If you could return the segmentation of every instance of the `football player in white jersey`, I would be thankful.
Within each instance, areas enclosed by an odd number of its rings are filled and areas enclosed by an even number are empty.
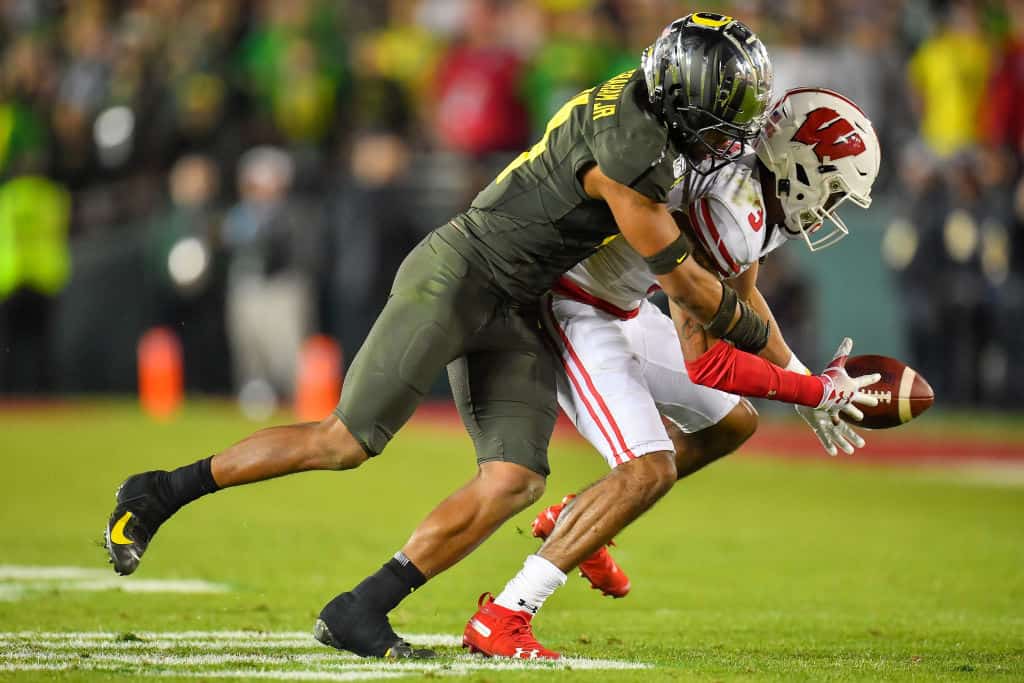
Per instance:
[[[547,540],[497,598],[481,596],[480,609],[467,623],[463,646],[488,655],[552,658],[559,655],[538,644],[529,625],[532,617],[575,565],[603,594],[622,597],[630,584],[604,548],[612,537],[666,493],[675,482],[738,448],[757,428],[757,412],[740,394],[792,402],[830,455],[864,446],[864,440],[836,415],[841,409],[857,418],[855,403],[873,405],[873,399],[859,390],[879,380],[877,375],[850,378],[842,367],[852,343],[846,338],[822,375],[812,375],[788,347],[755,283],[760,259],[789,240],[802,240],[813,252],[835,243],[849,232],[836,211],[847,199],[866,209],[880,162],[879,142],[869,120],[855,104],[836,92],[815,88],[790,89],[775,105],[768,123],[754,150],[709,173],[685,172],[668,199],[695,258],[730,284],[737,295],[772,325],[768,344],[757,357],[713,337],[684,310],[673,305],[671,321],[646,299],[658,287],[644,259],[618,238],[564,275],[546,302],[545,324],[566,371],[559,384],[559,403],[569,418],[605,459],[613,472],[581,493],[543,511],[534,523],[534,534]]]

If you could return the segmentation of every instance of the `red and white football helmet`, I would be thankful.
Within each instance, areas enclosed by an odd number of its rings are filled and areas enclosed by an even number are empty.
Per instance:
[[[836,92],[819,88],[798,88],[787,91],[774,106],[755,148],[758,158],[776,177],[776,191],[785,214],[785,229],[790,237],[803,239],[812,252],[830,246],[849,234],[848,230],[836,210],[848,199],[864,209],[871,204],[870,191],[879,171],[881,151],[877,136],[869,119],[856,104]]]

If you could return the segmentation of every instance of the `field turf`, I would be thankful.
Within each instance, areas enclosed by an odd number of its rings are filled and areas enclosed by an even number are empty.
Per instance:
[[[186,508],[161,530],[134,578],[114,581],[99,540],[117,485],[128,473],[192,461],[246,435],[253,427],[227,406],[198,403],[168,425],[149,422],[130,404],[86,404],[0,412],[0,680],[135,681],[150,677],[274,680],[346,680],[457,677],[463,680],[496,681],[1024,680],[1024,487],[1018,470],[970,480],[955,469],[867,467],[848,460],[732,457],[679,484],[659,505],[620,536],[614,553],[633,581],[633,592],[622,601],[601,597],[576,576],[548,602],[534,626],[541,641],[571,658],[562,665],[526,665],[469,657],[454,644],[482,591],[497,592],[538,544],[528,533],[535,511],[603,474],[604,465],[583,442],[557,439],[552,448],[552,476],[543,501],[506,524],[471,557],[412,596],[393,613],[396,630],[442,644],[443,659],[429,664],[406,665],[355,659],[322,647],[307,636],[320,606],[387,560],[435,503],[474,473],[469,439],[450,428],[419,422],[404,430],[384,455],[353,472],[304,474],[214,495]],[[137,582],[132,592],[115,588]]]

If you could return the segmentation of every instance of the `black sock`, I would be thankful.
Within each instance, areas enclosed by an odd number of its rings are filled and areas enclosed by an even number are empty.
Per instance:
[[[175,511],[186,504],[204,495],[215,492],[220,488],[216,483],[213,477],[211,467],[212,456],[166,473],[163,479],[162,489],[167,503],[174,508],[168,512]]]
[[[374,608],[389,612],[413,591],[425,584],[426,578],[422,573],[402,552],[398,552],[394,557],[384,564],[380,570],[365,579],[351,592]]]

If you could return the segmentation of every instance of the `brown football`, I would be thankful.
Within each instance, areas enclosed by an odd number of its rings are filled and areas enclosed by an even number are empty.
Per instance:
[[[858,423],[841,411],[840,416],[852,425],[871,429],[883,429],[899,426],[917,417],[929,408],[934,403],[934,392],[926,380],[913,369],[895,358],[877,355],[861,355],[848,358],[845,366],[848,374],[852,377],[879,372],[882,379],[862,391],[877,396],[879,400],[878,405],[873,407],[856,405],[864,414],[864,419]]]

